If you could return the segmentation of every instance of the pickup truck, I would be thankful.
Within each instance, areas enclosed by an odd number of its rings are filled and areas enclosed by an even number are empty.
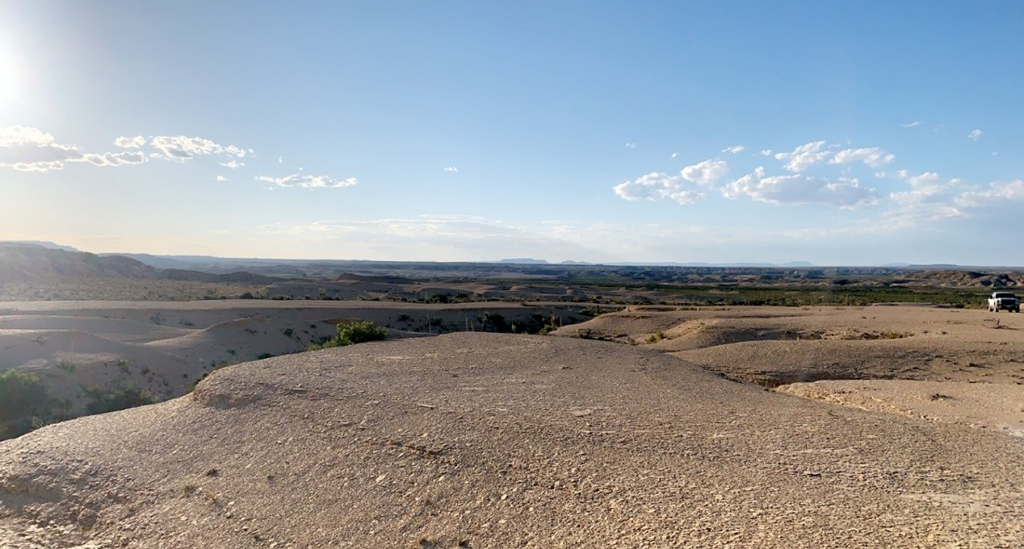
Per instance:
[[[1003,309],[1013,312],[1020,312],[1021,301],[1015,294],[1008,292],[993,292],[992,296],[988,300],[988,307],[990,312],[997,312]]]

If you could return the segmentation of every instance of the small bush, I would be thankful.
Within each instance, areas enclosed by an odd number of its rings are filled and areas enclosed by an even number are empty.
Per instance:
[[[665,339],[665,336],[663,330],[659,330],[654,334],[650,335],[646,340],[646,343],[653,344]]]
[[[35,416],[45,416],[49,414],[50,399],[45,387],[37,376],[20,370],[11,369],[0,373],[0,422],[3,422]]]
[[[121,387],[112,389],[89,388],[84,391],[94,399],[85,407],[90,414],[97,414],[121,410],[155,403],[159,400],[148,391],[135,387]]]
[[[337,324],[338,336],[321,344],[309,346],[309,350],[320,350],[330,348],[386,339],[387,335],[387,330],[372,321],[351,321]]]
[[[337,324],[338,338],[342,345],[348,345],[372,341],[377,341],[386,339],[387,335],[387,330],[371,321],[352,321],[352,322]]]

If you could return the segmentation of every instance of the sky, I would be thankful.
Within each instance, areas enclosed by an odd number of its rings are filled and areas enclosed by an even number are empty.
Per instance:
[[[0,0],[0,240],[48,240],[86,251],[302,259],[480,261],[516,258],[602,262],[809,262],[819,265],[937,264],[1024,266],[1024,3],[1002,1],[529,1],[256,1]]]

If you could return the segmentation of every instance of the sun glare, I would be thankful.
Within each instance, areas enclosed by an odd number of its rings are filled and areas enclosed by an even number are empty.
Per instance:
[[[20,90],[20,83],[22,79],[20,68],[13,57],[6,51],[0,47],[0,112],[4,112],[12,108],[18,97]]]

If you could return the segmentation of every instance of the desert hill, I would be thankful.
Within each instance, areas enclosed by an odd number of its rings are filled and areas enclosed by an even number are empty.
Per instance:
[[[465,333],[431,338],[367,344],[237,365],[214,372],[190,395],[166,403],[60,423],[0,444],[0,544],[17,548],[60,547],[575,547],[601,545],[664,547],[943,547],[954,546],[1017,547],[1024,541],[1024,448],[1015,438],[978,429],[834,406],[732,382],[654,350],[578,339]]]
[[[217,274],[181,269],[158,269],[132,258],[115,255],[100,255],[27,243],[0,242],[0,283],[19,283],[62,278],[71,281],[100,278],[116,279],[120,278],[207,282],[211,283],[228,282],[258,284],[269,284],[281,279],[244,272]]]
[[[832,379],[900,379],[927,381],[980,381],[1024,386],[1024,315],[949,308],[904,306],[842,307],[715,307],[693,308],[633,306],[555,331],[555,335],[610,340],[653,348],[733,378],[770,387],[788,383]]]
[[[0,242],[0,301],[35,300],[45,301],[107,299],[175,301],[254,296],[264,286],[283,280],[279,278],[245,272],[211,273],[172,268],[164,269],[156,268],[129,257],[114,255],[101,255],[28,243]]]
[[[44,247],[40,245],[0,242],[0,283],[12,283],[44,280],[59,277],[65,277],[69,279],[118,277],[129,278],[143,278],[152,277],[157,273],[156,269],[132,259],[118,256],[103,257],[92,254]]]
[[[552,317],[569,322],[583,317],[577,312],[582,306],[550,306],[492,302],[442,305],[371,302],[228,300],[212,300],[186,303],[109,302],[6,302],[0,309],[0,376],[9,370],[23,371],[36,379],[24,382],[48,392],[51,402],[25,402],[0,410],[0,440],[26,432],[33,425],[79,416],[125,390],[146,392],[149,400],[164,400],[187,394],[195,383],[218,367],[267,357],[302,352],[337,335],[336,323],[354,320],[370,320],[386,328],[391,339],[465,330],[502,331],[540,327]],[[0,379],[0,396],[7,385]]]

